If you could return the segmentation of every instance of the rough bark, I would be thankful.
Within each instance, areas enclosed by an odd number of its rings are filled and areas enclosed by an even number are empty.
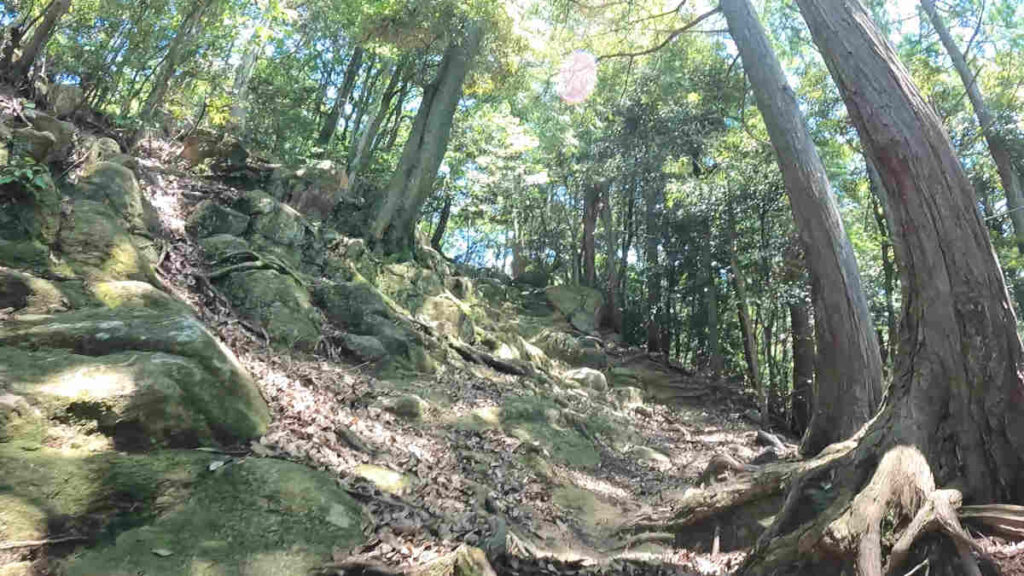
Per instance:
[[[388,252],[398,252],[413,248],[414,230],[423,203],[429,194],[446,150],[455,112],[462,95],[463,83],[482,40],[483,29],[480,23],[469,24],[464,38],[448,47],[440,64],[435,81],[424,89],[424,94],[398,166],[391,179],[378,206],[369,231],[369,238],[372,244],[383,245]]]
[[[789,309],[791,326],[793,371],[792,378],[792,390],[790,406],[790,422],[792,430],[795,434],[803,434],[808,426],[810,419],[814,380],[814,335],[810,317],[810,308],[807,302],[802,299],[789,304]]]
[[[737,46],[773,145],[803,245],[811,278],[817,343],[815,368],[817,392],[811,422],[800,449],[805,454],[815,454],[828,444],[850,436],[873,415],[881,399],[882,366],[875,334],[851,245],[846,235],[827,177],[793,93],[748,0],[722,0],[721,8]]]
[[[924,100],[884,34],[873,23],[867,10],[857,0],[796,0],[841,93],[868,156],[876,166],[886,190],[903,293],[902,321],[893,378],[884,409],[857,436],[857,447],[824,474],[802,476],[744,570],[747,574],[812,573],[814,568],[856,565],[859,575],[882,573],[877,541],[882,536],[878,511],[909,529],[897,535],[888,570],[893,570],[898,551],[917,535],[915,529],[937,523],[958,547],[971,545],[947,514],[961,496],[938,486],[957,486],[966,502],[1020,501],[1024,492],[1024,349],[1016,332],[1016,321],[1001,271],[977,209],[975,195],[937,115]],[[809,495],[828,481],[824,506],[815,506]]]
[[[28,74],[38,57],[45,47],[60,20],[68,11],[72,0],[54,0],[48,7],[22,50],[21,56],[12,64],[11,77],[16,81],[21,81],[27,78]]]
[[[326,149],[331,143],[337,130],[338,124],[354,88],[358,73],[362,65],[362,60],[365,52],[361,46],[355,47],[346,67],[341,86],[337,87],[337,93],[331,108],[324,120],[317,141],[317,146],[322,149]]]
[[[1014,229],[1018,250],[1024,254],[1024,184],[1015,168],[1014,158],[1005,137],[996,129],[994,116],[987,105],[982,94],[975,74],[971,71],[964,55],[959,48],[937,11],[933,0],[921,0],[921,5],[932,24],[964,85],[999,175],[1006,198],[1010,219]]]

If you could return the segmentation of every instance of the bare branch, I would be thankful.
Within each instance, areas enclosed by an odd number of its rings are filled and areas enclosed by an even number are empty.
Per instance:
[[[673,31],[660,43],[648,49],[637,52],[626,52],[602,55],[597,58],[598,61],[612,58],[625,57],[635,58],[636,57],[651,54],[660,50],[669,44],[679,36],[720,11],[717,7],[699,16],[687,24]]]

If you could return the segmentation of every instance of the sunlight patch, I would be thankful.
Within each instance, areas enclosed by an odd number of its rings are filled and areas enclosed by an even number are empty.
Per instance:
[[[571,54],[561,67],[558,75],[557,86],[557,93],[566,103],[575,105],[584,102],[594,91],[597,81],[597,60],[593,55],[581,50],[577,50]]]

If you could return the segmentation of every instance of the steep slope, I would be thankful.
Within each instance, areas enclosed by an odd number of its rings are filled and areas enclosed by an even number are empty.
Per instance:
[[[0,553],[23,573],[89,573],[144,569],[147,574],[177,574],[213,565],[227,573],[386,572],[438,565],[449,572],[477,557],[465,545],[479,547],[502,573],[721,573],[737,563],[765,518],[740,518],[726,526],[699,526],[683,533],[633,533],[636,524],[723,474],[748,471],[759,449],[754,426],[743,417],[753,405],[736,384],[707,379],[614,344],[615,336],[592,333],[600,295],[570,286],[540,290],[513,285],[496,273],[460,268],[422,245],[413,261],[398,261],[371,254],[329,207],[362,202],[345,196],[334,167],[324,163],[295,170],[262,166],[226,140],[204,148],[206,178],[177,159],[179,145],[149,142],[145,158],[121,156],[116,142],[74,136],[68,182],[41,191],[17,181],[6,182],[0,216],[22,227],[0,244],[0,300],[11,315],[0,328],[1,384],[0,456],[11,469],[53,471],[40,477],[27,473],[0,480],[0,497],[16,503],[14,516],[0,512],[0,542],[74,536],[58,545],[33,544]],[[84,483],[71,502],[42,506],[41,495],[56,492],[60,477]],[[723,454],[740,463],[738,471],[708,465]],[[73,399],[54,400],[55,381],[75,390]],[[27,149],[14,134],[8,147],[15,159]],[[763,460],[791,454],[791,445],[758,456]],[[24,164],[9,160],[5,174]],[[20,125],[14,113],[4,123]]]

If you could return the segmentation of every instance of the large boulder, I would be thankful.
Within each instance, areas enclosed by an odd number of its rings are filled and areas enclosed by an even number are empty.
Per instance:
[[[111,162],[102,161],[91,166],[77,185],[74,192],[75,197],[102,203],[110,207],[113,212],[126,223],[129,230],[134,233],[154,233],[158,231],[155,213],[144,199],[134,174],[125,166]]]
[[[608,384],[605,376],[602,372],[589,368],[583,367],[566,372],[565,377],[583,386],[602,393],[608,389]]]
[[[48,90],[46,96],[50,111],[55,115],[59,117],[67,116],[71,114],[81,107],[85,99],[84,91],[82,90],[81,86],[72,84],[52,84]]]
[[[320,331],[318,315],[310,300],[308,291],[292,276],[265,269],[236,272],[219,281],[219,286],[241,315],[259,324],[267,333],[273,343],[280,347],[311,351],[319,341]]]
[[[288,204],[308,218],[325,221],[338,203],[343,202],[357,206],[361,204],[361,199],[349,194],[349,184],[346,170],[330,161],[323,160],[295,170],[280,168],[273,172],[269,185],[269,191],[277,199]]]
[[[28,157],[38,163],[45,163],[51,152],[56,145],[56,139],[53,134],[46,132],[36,130],[30,127],[25,127],[13,131],[12,152],[15,157]]]
[[[332,324],[358,334],[366,334],[372,327],[373,317],[392,318],[392,312],[383,295],[373,286],[366,282],[354,281],[352,282],[326,282],[315,288],[314,295],[317,303]]]
[[[27,273],[0,267],[0,310],[10,310],[15,313],[34,314],[44,314],[67,310],[68,304],[60,289],[51,282],[31,275]]]
[[[0,394],[21,398],[30,409],[6,420],[7,437],[18,436],[12,429],[22,430],[17,440],[34,446],[44,442],[64,423],[77,423],[112,439],[117,446],[135,450],[155,446],[192,446],[246,440],[264,433],[270,414],[257,389],[230,351],[212,336],[199,321],[180,306],[147,306],[144,296],[113,302],[114,307],[85,309],[54,315],[23,315],[0,324]],[[120,292],[111,286],[107,294]]]
[[[603,304],[603,297],[599,291],[591,288],[576,286],[563,286],[548,287],[545,291],[545,295],[552,306],[565,317],[574,328],[586,334],[596,333],[598,325],[598,314]]]
[[[53,136],[54,142],[47,155],[42,161],[47,163],[66,159],[71,150],[76,129],[72,123],[59,120],[47,114],[33,110],[26,110],[23,115],[30,123],[32,128],[38,132],[47,133]]]
[[[44,244],[51,244],[56,239],[60,224],[61,195],[47,171],[25,168],[26,176],[0,185],[0,239],[11,241],[26,241],[35,240]]]

